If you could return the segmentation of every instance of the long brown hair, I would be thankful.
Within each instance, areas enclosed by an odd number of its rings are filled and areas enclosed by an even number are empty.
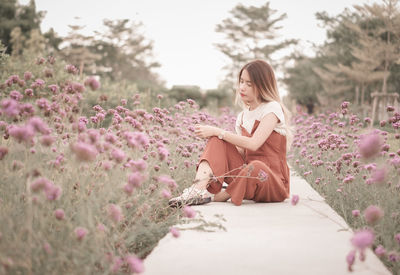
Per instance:
[[[243,66],[239,73],[238,78],[238,85],[244,70],[248,72],[250,79],[261,102],[266,102],[277,101],[281,106],[284,114],[286,130],[287,145],[287,150],[289,150],[293,137],[292,131],[290,125],[291,113],[284,105],[281,101],[277,87],[277,84],[274,72],[271,66],[266,62],[262,60],[255,60],[250,62]],[[243,102],[240,98],[239,91],[239,84],[236,92],[235,103],[245,109]]]

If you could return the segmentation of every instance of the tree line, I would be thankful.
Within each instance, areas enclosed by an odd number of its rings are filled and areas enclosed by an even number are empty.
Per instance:
[[[308,112],[313,112],[316,107],[327,107],[344,100],[351,101],[363,111],[371,104],[373,92],[400,94],[400,21],[398,0],[383,0],[379,3],[358,5],[346,9],[338,15],[330,15],[324,11],[316,13],[316,18],[326,31],[327,38],[322,45],[314,45],[315,56],[304,55],[298,45],[298,39],[280,39],[281,22],[287,18],[286,13],[280,13],[267,2],[260,6],[246,6],[240,3],[231,10],[229,16],[216,25],[215,31],[221,34],[222,40],[213,45],[226,56],[225,76],[217,88],[206,93],[218,106],[231,104],[237,80],[238,69],[247,62],[253,59],[264,59],[270,62],[276,70],[284,71],[283,82],[289,93],[288,98],[306,107]],[[164,91],[177,100],[190,97],[199,101],[204,106],[209,103],[200,88],[195,86],[175,86],[167,91],[163,82],[153,70],[161,65],[153,59],[153,41],[148,40],[142,33],[142,23],[126,19],[116,20],[103,20],[105,32],[95,32],[93,36],[82,35],[83,26],[77,23],[70,25],[70,33],[62,38],[52,29],[45,33],[41,33],[40,25],[45,13],[36,11],[34,0],[24,7],[15,0],[3,0],[0,5],[0,39],[7,48],[6,52],[15,57],[21,56],[25,52],[38,55],[44,52],[58,55],[79,68],[81,73],[92,74],[115,81],[133,81],[142,89],[150,88]],[[285,49],[290,53],[278,59],[276,54]]]

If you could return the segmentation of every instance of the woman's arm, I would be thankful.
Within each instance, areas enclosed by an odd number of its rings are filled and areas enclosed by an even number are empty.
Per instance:
[[[231,132],[226,132],[223,139],[228,142],[239,147],[245,148],[250,150],[255,151],[262,145],[272,132],[278,123],[278,119],[274,113],[269,113],[261,119],[260,123],[252,137],[248,137],[239,135]],[[205,138],[212,136],[218,136],[223,130],[217,127],[209,126],[205,126],[197,125],[195,128],[196,135],[200,137]]]

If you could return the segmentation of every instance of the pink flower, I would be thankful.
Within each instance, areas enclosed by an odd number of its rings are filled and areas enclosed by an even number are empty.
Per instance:
[[[160,161],[161,161],[165,160],[168,156],[169,154],[168,150],[164,147],[159,147],[158,152]]]
[[[131,161],[131,166],[130,166],[133,172],[140,171],[145,171],[147,168],[147,162],[145,160],[141,159],[136,161]]]
[[[54,214],[56,218],[56,219],[61,220],[63,220],[65,215],[64,211],[61,209],[56,209],[54,212]]]
[[[12,125],[12,128],[9,129],[9,135],[16,139],[19,143],[23,141],[27,143],[32,141],[33,138],[35,134],[34,129],[31,125],[19,126]]]
[[[8,116],[11,117],[17,116],[19,113],[19,106],[18,102],[12,99],[3,99],[1,102],[1,107],[2,107],[1,111]]]
[[[101,231],[99,232],[104,232],[106,228],[105,228],[104,224],[100,223],[97,225],[97,230]]]
[[[114,260],[113,264],[111,268],[111,272],[114,273],[118,272],[121,267],[123,264],[123,260],[119,257],[115,257]]]
[[[184,216],[190,218],[194,218],[196,215],[196,213],[190,206],[186,205],[186,207],[185,205],[183,209],[184,213]]]
[[[353,217],[358,217],[360,214],[360,210],[352,210],[352,213]]]
[[[171,190],[175,190],[177,186],[176,181],[171,178],[167,175],[160,175],[157,179],[159,183],[167,184],[168,186]]]
[[[382,143],[382,141],[380,135],[373,132],[369,134],[362,137],[359,143],[359,151],[362,157],[366,158],[370,158],[373,157],[379,153],[381,149]]]
[[[126,156],[125,157],[125,152],[119,149],[116,148],[112,150],[111,154],[113,159],[114,159],[119,163],[120,163],[124,160]]]
[[[108,207],[108,214],[111,220],[116,223],[120,222],[123,218],[122,211],[120,207],[120,206],[114,204],[110,204]]]
[[[350,251],[346,257],[346,260],[348,265],[348,269],[351,273],[352,269],[352,267],[355,261],[355,258],[356,250],[351,250],[353,251]]]
[[[45,135],[40,138],[40,142],[43,146],[47,146],[47,147],[51,146],[56,139],[55,137],[49,135]]]
[[[386,108],[387,112],[391,112],[395,110],[396,109],[392,106],[387,106],[387,110]]]
[[[142,260],[135,256],[131,255],[130,255],[126,257],[126,261],[128,265],[130,271],[134,273],[142,273],[144,270],[144,266]]]
[[[106,171],[110,170],[112,166],[111,162],[107,161],[103,163],[102,166],[105,171]]]
[[[87,86],[88,86],[94,91],[100,88],[100,83],[95,77],[91,76],[92,77],[89,77],[85,80],[84,85]]]
[[[8,152],[8,148],[3,146],[0,146],[0,160],[1,160],[3,159],[5,155],[7,155]]]
[[[9,97],[17,101],[20,101],[23,97],[23,95],[18,91],[14,90],[10,92]]]
[[[74,65],[70,64],[68,66],[67,64],[65,68],[67,72],[73,74],[77,74],[78,72],[78,70]]]
[[[352,245],[357,249],[361,251],[365,251],[364,250],[372,245],[374,241],[375,237],[374,233],[370,230],[368,229],[364,229],[356,232],[355,233],[351,240]]]
[[[82,161],[93,161],[96,157],[98,152],[97,151],[95,147],[89,144],[87,144],[83,142],[77,142],[71,146],[72,151],[76,154],[77,158]]]
[[[400,260],[400,255],[395,251],[390,251],[388,254],[388,260],[392,262],[396,262]]]
[[[52,252],[52,250],[50,244],[47,242],[46,241],[43,245],[43,247],[44,251],[48,254],[51,254]]]
[[[173,237],[178,238],[180,236],[180,232],[176,227],[172,227],[171,226],[170,231]]]
[[[163,189],[162,191],[162,195],[163,197],[168,199],[169,198],[171,197],[171,194],[167,189]]]
[[[82,227],[78,227],[74,230],[77,240],[82,241],[88,232],[89,231],[85,228]]]
[[[400,233],[397,233],[394,238],[395,238],[395,239],[400,246]]]
[[[49,134],[50,132],[50,130],[46,123],[39,117],[33,117],[29,120],[28,124],[32,126],[34,129],[34,130],[43,134]]]
[[[384,255],[385,253],[386,255],[386,251],[385,249],[382,245],[378,245],[378,247],[374,250],[376,251],[374,251],[376,255],[380,257]]]
[[[374,224],[376,223],[383,217],[384,213],[379,207],[374,205],[371,205],[365,209],[364,213],[364,217],[368,224]]]
[[[43,189],[46,189],[50,187],[53,183],[49,180],[46,178],[42,177],[37,179],[30,184],[31,191],[33,192],[37,192]]]
[[[32,74],[32,73],[28,71],[24,73],[24,80],[28,81],[29,80],[31,79],[33,75]]]
[[[297,204],[299,200],[299,196],[297,195],[292,195],[291,203],[292,205],[296,205]]]
[[[134,189],[134,188],[131,184],[127,183],[128,184],[125,184],[123,188],[125,193],[128,195],[131,195],[133,193]]]
[[[341,108],[344,109],[348,108],[349,102],[345,101],[343,103],[342,101]]]
[[[385,182],[387,175],[387,171],[385,167],[381,168],[378,168],[374,170],[373,171],[371,177],[372,182],[375,183],[380,184]]]
[[[45,190],[47,199],[51,201],[59,199],[59,198],[61,195],[62,191],[61,187],[57,186],[53,184],[52,184],[48,186],[47,187]]]
[[[354,176],[350,175],[348,175],[343,179],[343,183],[350,183],[354,180]]]
[[[131,186],[136,187],[140,187],[144,179],[143,175],[141,173],[137,172],[132,172],[128,177],[128,182]]]

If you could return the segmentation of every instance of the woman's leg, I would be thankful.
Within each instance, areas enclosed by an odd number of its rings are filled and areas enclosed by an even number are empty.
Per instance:
[[[196,175],[195,180],[195,188],[202,190],[207,188],[208,182],[212,176],[212,170],[207,160],[202,160],[199,165]],[[227,201],[230,197],[228,193],[223,190],[220,191],[220,192],[214,195],[213,201],[219,202],[223,202]]]
[[[228,194],[225,190],[221,190],[220,192],[214,195],[213,201],[218,202],[225,202],[231,198],[230,194]]]
[[[202,190],[207,188],[208,182],[211,178],[213,173],[211,168],[207,160],[202,160],[199,165],[196,174],[194,182],[194,187],[198,189]]]

